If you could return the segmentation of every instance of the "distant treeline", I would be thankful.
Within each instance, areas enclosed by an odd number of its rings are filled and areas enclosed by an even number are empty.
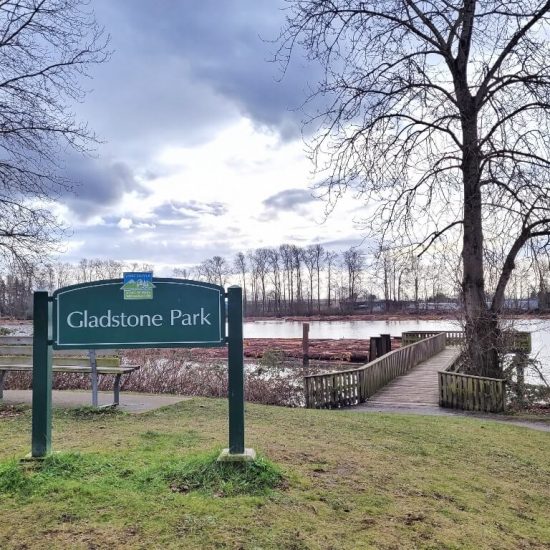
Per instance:
[[[265,247],[235,254],[232,258],[214,256],[191,268],[174,267],[167,275],[205,281],[226,287],[231,284],[242,285],[245,302],[245,315],[250,316],[310,315],[399,312],[418,313],[425,311],[455,312],[460,309],[458,286],[459,274],[456,263],[446,258],[425,257],[421,260],[414,256],[385,250],[369,253],[354,247],[338,252],[319,245],[303,247],[287,244],[276,247]],[[23,270],[13,268],[0,277],[0,315],[18,318],[30,318],[32,310],[32,292],[36,289],[54,290],[68,285],[103,279],[120,278],[125,271],[154,271],[154,265],[98,259],[82,259],[78,263],[54,262]],[[507,308],[521,310],[534,310],[540,306],[548,305],[545,281],[548,272],[537,271],[538,279],[533,276],[533,271],[519,264],[509,287]]]

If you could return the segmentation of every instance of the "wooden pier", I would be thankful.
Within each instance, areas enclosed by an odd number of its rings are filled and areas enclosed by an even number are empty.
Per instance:
[[[340,371],[304,376],[304,387],[306,407],[311,408],[336,408],[359,405],[372,397],[381,389],[398,377],[408,372],[430,358],[444,351],[446,337],[444,333],[440,333],[409,345],[390,352],[358,368]]]
[[[304,377],[304,388],[306,408],[337,408],[353,406],[364,408],[384,408],[393,407],[402,408],[424,406],[439,406],[465,410],[489,412],[502,412],[506,406],[506,380],[475,376],[461,373],[461,349],[465,334],[458,331],[448,332],[409,332],[402,335],[402,347],[356,369],[312,375]],[[526,332],[509,331],[502,334],[502,343],[507,353],[528,354],[531,349],[531,334]]]

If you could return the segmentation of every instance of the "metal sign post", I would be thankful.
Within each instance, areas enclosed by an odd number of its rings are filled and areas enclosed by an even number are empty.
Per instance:
[[[243,320],[242,297],[242,288],[237,286],[230,286],[227,293],[228,339],[228,390],[229,412],[229,448],[223,450],[218,459],[220,461],[237,461],[244,462],[254,460],[256,455],[253,449],[246,449],[244,442],[244,370],[243,347]]]
[[[51,450],[51,410],[52,388],[52,350],[49,339],[49,296],[47,291],[36,291],[34,295],[33,336],[33,363],[32,386],[32,444],[31,457],[45,457]]]
[[[242,290],[238,287],[229,287],[228,292],[228,377],[229,421],[229,449],[231,453],[244,454],[244,374],[243,345],[242,312]]]

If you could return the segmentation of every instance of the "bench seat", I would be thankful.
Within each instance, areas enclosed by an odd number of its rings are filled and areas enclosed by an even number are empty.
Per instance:
[[[52,373],[65,373],[88,374],[92,375],[92,403],[97,406],[97,375],[111,375],[115,377],[114,384],[114,405],[120,405],[120,380],[122,375],[128,374],[140,368],[136,365],[120,366],[120,358],[115,350],[53,350],[52,357]],[[0,338],[0,401],[3,397],[3,390],[5,375],[9,372],[33,372],[33,360],[32,337],[14,337],[6,336]]]
[[[52,367],[52,372],[64,372],[88,374],[92,373],[92,368],[89,366],[69,364],[65,365],[54,365]],[[103,367],[97,366],[97,374],[109,374],[113,375],[122,374],[129,374],[140,367],[135,366],[113,367]],[[13,371],[32,372],[33,368],[32,365],[26,364],[12,364],[8,365],[0,365],[0,371],[7,371],[5,372]]]

